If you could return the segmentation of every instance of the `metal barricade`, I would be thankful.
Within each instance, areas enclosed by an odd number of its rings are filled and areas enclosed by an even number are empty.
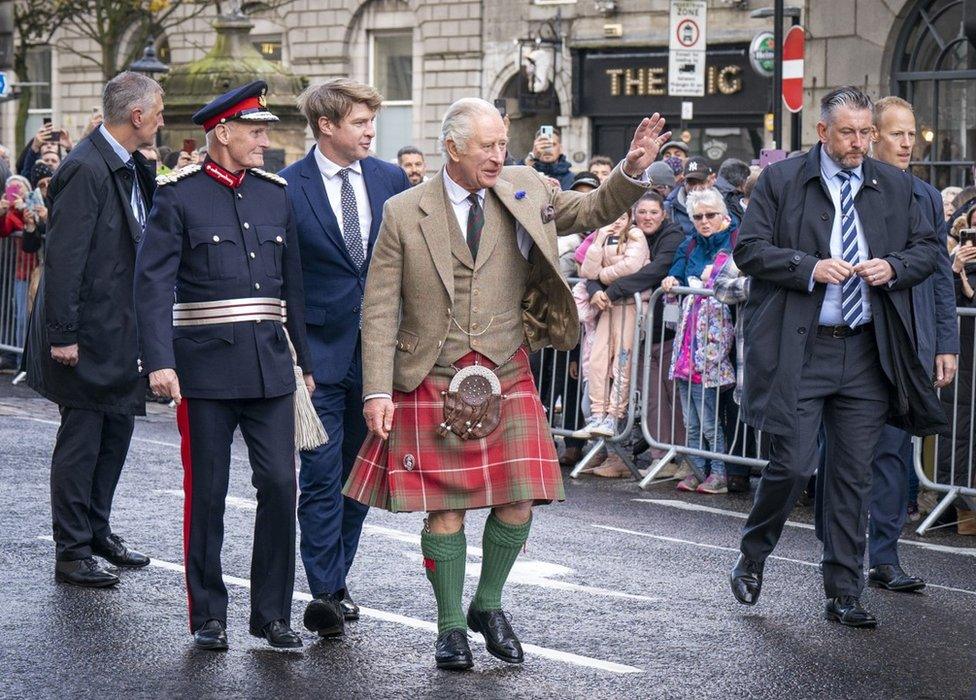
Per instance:
[[[930,446],[930,476],[925,463],[925,440],[914,439],[914,467],[921,486],[944,495],[938,504],[920,524],[916,530],[919,535],[925,535],[950,505],[958,499],[966,500],[971,510],[976,508],[976,474],[974,468],[976,433],[976,381],[976,308],[956,308],[961,350],[959,366],[953,384],[938,391],[950,425],[950,431],[947,435],[926,439]]]
[[[580,344],[571,351],[558,351],[550,347],[537,352],[532,359],[537,388],[548,417],[552,434],[566,438],[576,438],[585,441],[591,439],[585,428],[587,420],[583,407],[588,404],[583,367],[582,349],[586,338],[585,325],[581,330]],[[632,349],[629,355],[618,353],[616,359],[621,370],[629,372],[626,415],[618,424],[616,433],[611,437],[598,437],[569,475],[575,479],[585,469],[604,446],[620,456],[637,479],[640,475],[625,447],[637,422],[638,352],[643,325],[643,302],[640,294],[636,294],[633,301],[636,315],[632,339]],[[610,330],[620,338],[625,328],[625,318],[621,315],[619,327]],[[580,280],[571,278],[567,281],[571,286]]]
[[[9,237],[0,240],[0,351],[21,353],[23,348],[26,325],[26,313],[27,281],[16,281],[16,269],[20,238]]]
[[[761,457],[762,434],[744,425],[739,418],[737,402],[733,400],[736,381],[723,391],[718,387],[706,387],[685,382],[688,387],[682,401],[679,395],[679,380],[673,381],[669,378],[672,361],[673,336],[668,333],[680,327],[681,305],[660,303],[666,292],[658,288],[650,297],[644,328],[645,343],[644,347],[641,395],[643,401],[639,412],[642,435],[652,450],[664,451],[664,455],[655,461],[639,482],[641,489],[647,489],[666,465],[679,455],[694,456],[747,466],[752,470],[764,467],[767,461]],[[697,430],[689,434],[684,430],[684,408],[690,408],[693,393],[698,393],[697,416],[712,414],[711,426],[698,419]],[[714,290],[676,287],[669,293],[680,298],[689,296],[714,297]],[[702,448],[707,438],[709,446],[720,437],[724,450],[716,451]],[[717,352],[710,352],[707,342],[702,350],[704,357],[722,361]],[[730,351],[730,360],[735,374],[735,352]]]

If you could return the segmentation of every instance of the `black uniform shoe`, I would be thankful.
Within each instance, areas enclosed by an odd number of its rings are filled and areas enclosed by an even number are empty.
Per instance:
[[[340,607],[345,621],[355,621],[359,619],[360,615],[360,610],[358,605],[352,600],[347,590],[339,602]]]
[[[729,475],[727,478],[727,487],[729,493],[748,493],[750,489],[750,481],[749,476],[741,475]]]
[[[925,588],[925,581],[918,577],[911,576],[904,572],[899,565],[880,565],[870,569],[868,575],[868,584],[873,587],[877,587],[897,592],[916,592]]]
[[[56,581],[73,585],[84,587],[101,588],[113,586],[119,583],[119,578],[115,575],[102,567],[92,556],[83,559],[68,561],[56,561],[55,574]]]
[[[846,626],[858,628],[873,628],[877,626],[877,619],[861,605],[859,598],[855,596],[842,596],[834,598],[828,598],[825,607],[824,619],[835,621]]]
[[[118,566],[137,568],[147,566],[150,562],[149,557],[137,551],[129,549],[122,538],[114,533],[105,538],[93,540],[91,544],[92,550],[95,554]]]
[[[453,629],[440,634],[437,639],[435,646],[435,661],[438,668],[449,670],[468,670],[474,665],[465,630]]]
[[[764,562],[749,560],[741,553],[730,575],[730,581],[733,594],[740,603],[746,605],[755,605],[758,600],[761,591],[764,566]]]
[[[344,616],[339,601],[335,600],[330,596],[323,596],[312,600],[307,606],[304,614],[303,625],[309,630],[318,634],[323,637],[332,637],[341,636],[344,632]]]
[[[249,629],[252,636],[265,638],[273,648],[301,648],[303,644],[299,634],[292,630],[284,618],[267,623],[264,627],[259,630],[253,628]]]
[[[228,644],[226,632],[223,623],[215,619],[211,619],[194,632],[194,644],[197,648],[214,651],[222,651],[227,650]]]
[[[480,633],[484,636],[487,651],[497,658],[508,663],[520,664],[524,661],[523,652],[520,643],[512,628],[506,615],[503,610],[481,611],[470,606],[467,615],[467,624],[472,631]]]

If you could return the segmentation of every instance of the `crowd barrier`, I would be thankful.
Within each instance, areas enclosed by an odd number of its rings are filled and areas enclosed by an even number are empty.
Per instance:
[[[18,284],[15,278],[19,239],[12,237],[0,239],[0,351],[21,353],[23,348],[26,323],[26,283]]]
[[[957,308],[961,353],[956,377],[951,385],[940,390],[940,396],[950,427],[948,435],[914,440],[914,467],[921,485],[930,490],[943,495],[941,499],[915,531],[921,536],[933,528],[936,522],[957,499],[965,500],[970,510],[976,510],[976,475],[974,471],[974,415],[976,411],[976,332],[976,308]]]

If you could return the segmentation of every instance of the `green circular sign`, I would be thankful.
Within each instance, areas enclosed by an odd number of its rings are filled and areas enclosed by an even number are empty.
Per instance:
[[[761,32],[754,37],[751,43],[749,52],[750,64],[757,74],[767,78],[773,77],[774,71],[774,36],[772,32]]]

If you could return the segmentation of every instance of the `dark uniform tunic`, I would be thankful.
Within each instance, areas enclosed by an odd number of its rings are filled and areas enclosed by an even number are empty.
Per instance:
[[[184,469],[185,512],[184,543],[191,629],[196,630],[212,618],[226,624],[227,594],[221,579],[220,551],[223,533],[223,511],[229,476],[231,441],[238,425],[247,443],[258,500],[252,568],[251,632],[257,633],[270,621],[290,618],[294,571],[295,517],[294,417],[293,396],[296,380],[284,325],[275,321],[249,321],[173,327],[173,301],[182,303],[251,298],[275,298],[287,301],[287,327],[303,372],[309,372],[300,259],[291,210],[281,177],[255,169],[233,175],[208,159],[203,166],[190,166],[173,175],[161,177],[136,267],[135,293],[145,372],[175,368],[183,399],[178,411]]]

